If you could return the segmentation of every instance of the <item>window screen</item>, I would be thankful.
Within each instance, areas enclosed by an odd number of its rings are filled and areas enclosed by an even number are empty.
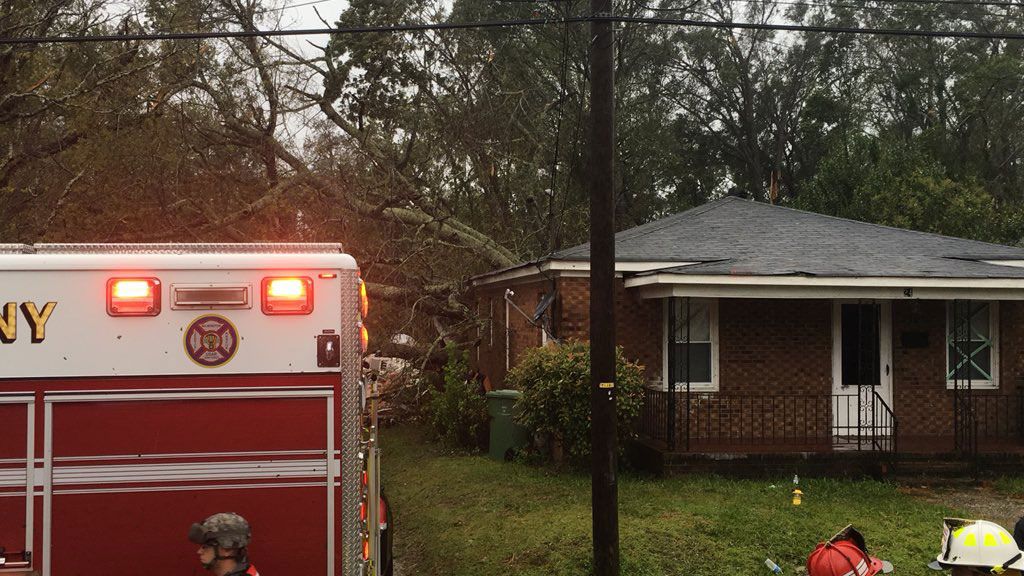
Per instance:
[[[876,304],[858,304],[842,304],[842,383],[847,386],[858,385],[878,386],[880,382],[880,356],[879,333],[880,307]]]
[[[990,318],[990,304],[986,302],[959,301],[951,303],[947,309],[947,367],[946,376],[947,380],[976,381],[992,381],[992,348]]]
[[[673,318],[672,327],[673,331],[671,344],[674,348],[674,366],[670,367],[676,383],[712,383],[711,304],[706,301],[690,300],[679,298],[674,300],[672,307]]]

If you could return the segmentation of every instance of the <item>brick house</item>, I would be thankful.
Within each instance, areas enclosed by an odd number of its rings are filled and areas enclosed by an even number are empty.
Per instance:
[[[1024,249],[874,225],[729,197],[616,234],[616,336],[627,355],[645,365],[648,386],[639,430],[652,443],[676,452],[831,452],[843,450],[919,453],[1024,451],[1024,347]],[[477,367],[498,387],[523,350],[544,344],[549,337],[588,339],[589,247],[583,244],[515,267],[485,274],[472,279],[477,311],[487,322],[474,355]]]

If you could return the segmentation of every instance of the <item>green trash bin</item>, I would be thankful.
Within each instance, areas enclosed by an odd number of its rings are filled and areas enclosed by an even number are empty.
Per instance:
[[[527,445],[530,440],[526,429],[514,421],[514,408],[522,393],[517,390],[494,390],[486,393],[490,418],[490,429],[489,456],[494,459],[505,460],[512,450]]]

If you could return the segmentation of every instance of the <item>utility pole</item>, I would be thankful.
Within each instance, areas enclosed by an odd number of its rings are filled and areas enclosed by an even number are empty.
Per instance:
[[[592,519],[594,572],[596,576],[618,576],[620,571],[617,494],[617,455],[615,361],[614,266],[615,261],[613,175],[615,148],[614,115],[614,45],[613,22],[607,17],[612,15],[612,0],[591,0],[592,14],[598,18],[591,22],[590,66],[591,88],[590,121],[590,287],[591,427],[592,469]]]

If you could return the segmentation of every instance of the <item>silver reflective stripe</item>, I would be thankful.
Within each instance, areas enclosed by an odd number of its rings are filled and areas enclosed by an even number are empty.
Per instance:
[[[216,461],[212,462],[114,465],[53,466],[53,483],[58,485],[175,482],[230,480],[249,480],[275,478],[326,477],[328,468],[324,459],[307,460]]]
[[[36,244],[26,248],[38,254],[113,254],[117,253],[130,254],[243,254],[276,253],[343,253],[342,243],[141,243],[137,244],[119,243],[104,244],[100,243],[64,244],[55,243],[53,244]],[[19,246],[21,245],[0,245],[1,246]]]

